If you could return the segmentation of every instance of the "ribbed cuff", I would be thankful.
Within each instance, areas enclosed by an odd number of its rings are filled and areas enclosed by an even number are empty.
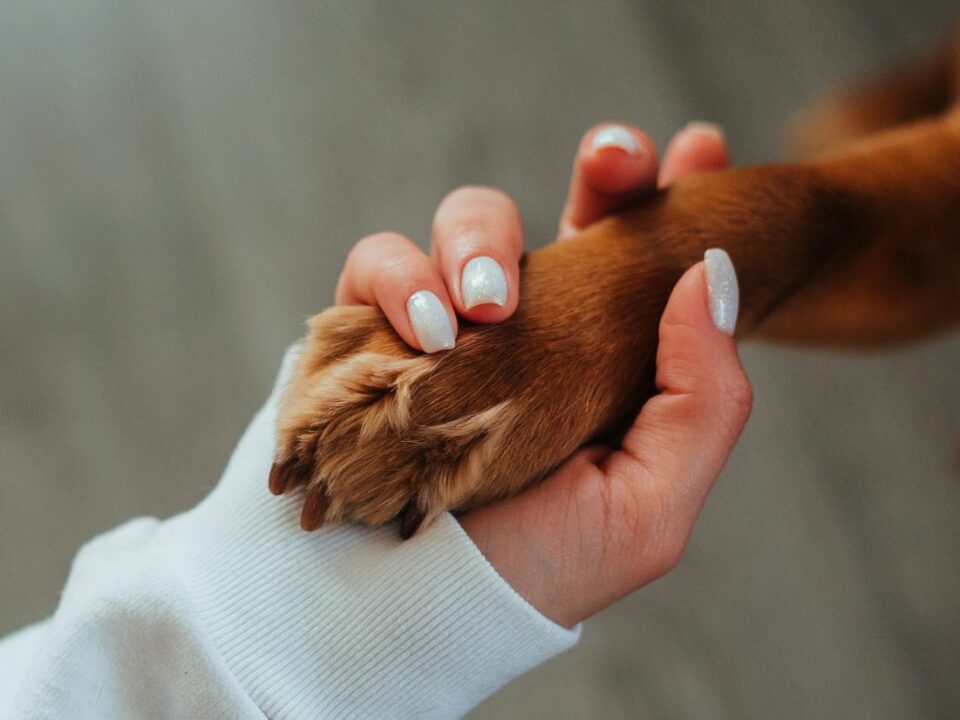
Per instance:
[[[270,497],[266,480],[272,456],[277,389],[247,430],[216,490],[197,508],[164,524],[152,547],[184,581],[204,624],[235,676],[268,717],[435,718],[458,717],[507,682],[576,642],[580,628],[569,631],[544,618],[503,581],[452,517],[445,514],[426,531],[403,543],[393,526],[373,530],[347,524],[306,534],[298,528],[300,497]],[[289,371],[293,356],[288,353],[278,388]]]

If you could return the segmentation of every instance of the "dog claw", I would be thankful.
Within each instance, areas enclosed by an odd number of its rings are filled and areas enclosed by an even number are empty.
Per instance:
[[[269,476],[269,489],[272,494],[277,495],[281,495],[285,493],[290,483],[291,476],[293,473],[294,463],[290,461],[279,463],[274,463],[271,468]]]
[[[400,528],[401,536],[404,540],[408,539],[416,533],[424,521],[425,517],[425,513],[421,510],[412,501],[405,509],[401,516]]]
[[[303,508],[300,521],[301,528],[306,531],[313,531],[318,529],[324,524],[326,512],[330,504],[330,500],[322,488],[316,488],[308,491]]]

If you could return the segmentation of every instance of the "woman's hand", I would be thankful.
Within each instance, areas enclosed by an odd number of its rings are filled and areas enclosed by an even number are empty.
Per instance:
[[[458,316],[474,323],[498,323],[513,314],[519,300],[519,260],[523,251],[523,229],[520,214],[512,200],[502,192],[488,187],[464,186],[444,197],[435,214],[430,255],[425,255],[413,241],[397,233],[383,232],[360,239],[348,256],[335,293],[336,305],[379,305],[399,335],[412,347],[429,352],[446,349],[455,342]],[[661,169],[652,140],[642,131],[619,125],[599,125],[586,133],[578,148],[567,202],[561,217],[558,239],[562,240],[650,192],[690,173],[726,167],[727,154],[721,132],[713,126],[697,122],[678,132],[669,146]]]
[[[587,448],[577,453],[543,483],[511,499],[462,515],[461,524],[498,572],[527,600],[554,621],[569,627],[668,571],[679,559],[705,497],[730,452],[750,412],[750,386],[737,359],[734,341],[717,327],[730,329],[729,302],[715,286],[711,304],[704,263],[692,267],[676,285],[661,321],[656,380],[660,393],[647,402],[619,449]],[[336,292],[337,304],[378,304],[400,336],[410,345],[429,353],[454,346],[459,316],[475,323],[494,323],[508,318],[517,307],[523,232],[519,211],[507,195],[487,187],[464,187],[443,199],[434,218],[431,253],[428,258],[409,238],[386,232],[362,239],[349,255]],[[568,199],[560,220],[559,241],[643,196],[686,175],[726,167],[728,160],[722,135],[713,125],[693,124],[680,131],[669,144],[661,167],[651,139],[639,130],[620,125],[598,125],[584,136],[577,151]],[[710,279],[719,281],[727,267],[724,256],[711,265]]]

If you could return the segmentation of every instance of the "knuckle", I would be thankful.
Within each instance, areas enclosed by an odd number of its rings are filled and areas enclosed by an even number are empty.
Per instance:
[[[486,201],[490,201],[516,207],[511,197],[501,190],[490,186],[482,185],[465,185],[459,187],[448,193],[443,202],[454,201],[458,201],[466,199],[473,201],[478,199]]]
[[[463,185],[457,187],[446,194],[441,201],[440,206],[441,208],[454,203],[475,190],[479,186],[467,185]]]
[[[384,231],[369,235],[363,238],[356,243],[350,252],[349,257],[361,257],[376,252],[380,252],[387,248],[403,248],[407,247],[412,243],[404,236],[396,232]]]
[[[743,369],[739,369],[725,386],[723,392],[724,404],[728,409],[731,425],[742,426],[749,417],[753,402],[753,392],[752,387]]]
[[[686,537],[677,538],[675,532],[667,532],[659,546],[650,568],[653,579],[662,577],[673,571],[678,566],[682,559],[686,548]]]
[[[348,255],[343,275],[352,277],[354,283],[368,289],[363,292],[377,296],[384,288],[425,282],[429,275],[429,261],[409,239],[399,233],[389,232],[382,232],[367,236],[356,243]]]
[[[384,254],[378,261],[372,272],[371,279],[375,287],[412,283],[417,284],[422,284],[421,278],[424,274],[416,256],[401,252]]]
[[[674,569],[682,557],[686,543],[686,537],[678,528],[679,521],[672,491],[666,486],[658,484],[647,493],[645,518],[638,528],[642,534],[647,550],[643,555],[641,561],[640,575],[649,581],[661,577]]]
[[[477,186],[477,191],[483,196],[491,201],[492,203],[496,203],[513,212],[518,213],[518,207],[512,198],[505,192],[497,188],[482,186]]]
[[[511,197],[500,190],[492,187],[472,185],[459,187],[447,195],[440,205],[444,210],[444,224],[449,237],[457,238],[466,236],[484,240],[489,240],[505,227],[517,226],[521,225],[519,209]]]
[[[377,233],[363,238],[356,242],[349,252],[345,262],[345,270],[352,272],[356,272],[365,266],[367,260],[375,256],[382,251],[384,244],[390,241],[388,233]]]
[[[523,223],[518,207],[508,195],[500,190],[488,186],[471,185],[459,187],[451,192],[443,199],[434,217],[433,240],[434,251],[440,256],[455,260],[471,254],[482,254],[505,258],[520,256],[523,248]]]

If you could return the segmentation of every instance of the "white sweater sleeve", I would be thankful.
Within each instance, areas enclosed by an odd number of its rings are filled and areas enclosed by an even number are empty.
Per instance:
[[[538,613],[501,579],[449,514],[410,541],[400,542],[395,526],[375,530],[347,525],[306,534],[298,528],[299,497],[270,497],[265,486],[273,449],[277,395],[294,357],[289,352],[273,395],[248,428],[214,491],[196,508],[164,522],[141,518],[92,541],[78,553],[60,604],[52,620],[0,642],[0,677],[7,677],[8,717],[51,718],[447,718],[460,716],[507,682],[576,642],[579,630],[565,630]]]

